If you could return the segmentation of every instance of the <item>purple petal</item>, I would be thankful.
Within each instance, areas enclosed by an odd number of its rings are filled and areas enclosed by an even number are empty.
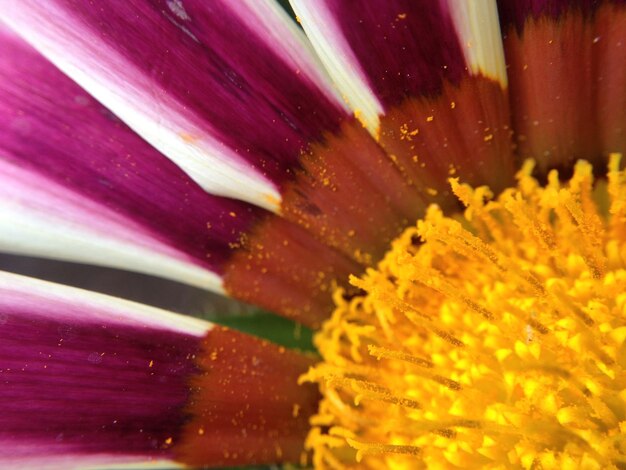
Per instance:
[[[296,379],[314,363],[312,358],[206,322],[110,297],[0,272],[0,398],[2,405],[0,416],[0,468],[79,468],[145,461],[158,462],[174,460],[196,466],[207,466],[297,461],[301,456],[309,418],[315,411],[318,399],[317,387],[298,386]]]
[[[207,323],[117,299],[0,272],[0,368],[2,412],[0,416],[0,461],[2,467],[64,468],[129,461],[172,459],[171,442],[176,439],[184,420],[183,408],[189,395],[188,380],[197,370],[193,357],[199,351],[203,337],[211,327]]]
[[[262,212],[246,204],[208,195],[173,163],[166,159],[22,41],[0,31],[3,52],[0,58],[0,117],[4,124],[0,128],[0,203],[3,209],[0,215],[0,248],[9,251],[125,268],[176,279],[206,288],[216,288],[219,281],[214,273],[220,273],[225,260],[230,256],[231,246]]]
[[[3,19],[82,86],[157,148],[181,166],[204,187],[212,192],[246,200],[275,209],[278,198],[277,185],[288,177],[306,143],[320,137],[323,131],[333,130],[345,115],[342,104],[316,69],[315,60],[293,28],[289,27],[270,3],[190,0],[144,2],[140,1],[101,1],[97,6],[87,1],[57,0],[45,3],[20,0],[12,3]]]

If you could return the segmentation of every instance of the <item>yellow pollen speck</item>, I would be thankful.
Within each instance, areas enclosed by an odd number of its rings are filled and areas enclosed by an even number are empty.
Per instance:
[[[401,125],[399,129],[400,131],[400,140],[403,140],[412,141],[414,136],[415,137],[418,133],[419,135],[419,130],[420,129],[416,128],[410,131],[408,126],[406,123]]]
[[[429,208],[425,217],[395,240],[379,267],[349,281],[364,293],[346,300],[341,290],[335,291],[336,310],[314,339],[323,360],[300,379],[317,383],[323,395],[318,414],[312,417],[307,447],[313,451],[315,468],[622,468],[626,459],[626,172],[619,169],[620,157],[612,154],[607,179],[594,183],[591,165],[579,161],[569,182],[561,182],[553,171],[544,187],[530,175],[534,165],[528,161],[518,174],[518,187],[505,190],[496,200],[489,188],[472,188],[451,178],[451,189],[466,208],[462,216],[446,217],[436,205]]]
[[[183,131],[182,131],[178,133],[182,140],[187,143],[194,143],[201,139],[198,137]]]
[[[428,116],[426,119],[427,122],[432,122],[434,120],[434,116],[430,115],[432,116]]]

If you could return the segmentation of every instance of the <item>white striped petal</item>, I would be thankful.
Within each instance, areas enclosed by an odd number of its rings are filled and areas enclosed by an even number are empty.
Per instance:
[[[130,270],[166,278],[216,292],[223,292],[221,277],[213,272],[197,265],[191,258],[150,236],[143,227],[132,220],[66,189],[53,181],[26,171],[0,159],[0,251],[63,260]]]
[[[299,21],[324,65],[335,82],[345,101],[355,114],[373,135],[377,134],[379,126],[379,115],[383,113],[383,106],[369,85],[365,73],[361,68],[357,59],[340,30],[325,1],[289,0],[295,12]]]

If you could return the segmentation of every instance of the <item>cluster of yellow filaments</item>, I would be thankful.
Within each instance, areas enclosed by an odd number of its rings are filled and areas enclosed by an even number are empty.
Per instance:
[[[452,190],[466,207],[464,217],[445,217],[437,207],[431,207],[424,218],[398,238],[378,268],[350,281],[365,293],[350,299],[336,291],[336,311],[315,339],[323,360],[300,380],[318,382],[324,396],[318,413],[313,419],[307,444],[313,451],[316,468],[625,468],[626,455],[626,172],[620,170],[620,156],[612,155],[607,179],[594,183],[591,164],[579,162],[571,179],[563,184],[554,170],[543,187],[531,175],[533,163],[526,163],[518,175],[518,185],[494,199],[488,188],[473,189],[452,179]]]

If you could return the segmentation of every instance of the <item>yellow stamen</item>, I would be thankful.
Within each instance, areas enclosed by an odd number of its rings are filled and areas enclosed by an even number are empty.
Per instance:
[[[620,155],[611,155],[607,180],[594,183],[590,164],[579,161],[571,179],[564,184],[553,171],[544,187],[531,177],[532,163],[525,164],[518,175],[518,187],[505,190],[496,200],[487,188],[473,189],[452,179],[452,191],[466,207],[463,217],[447,217],[433,205],[423,219],[399,236],[378,268],[350,281],[365,293],[347,300],[341,291],[335,292],[336,310],[315,339],[323,360],[300,380],[318,382],[323,398],[307,442],[318,468],[484,468],[620,468],[626,466],[626,174],[620,168]]]

